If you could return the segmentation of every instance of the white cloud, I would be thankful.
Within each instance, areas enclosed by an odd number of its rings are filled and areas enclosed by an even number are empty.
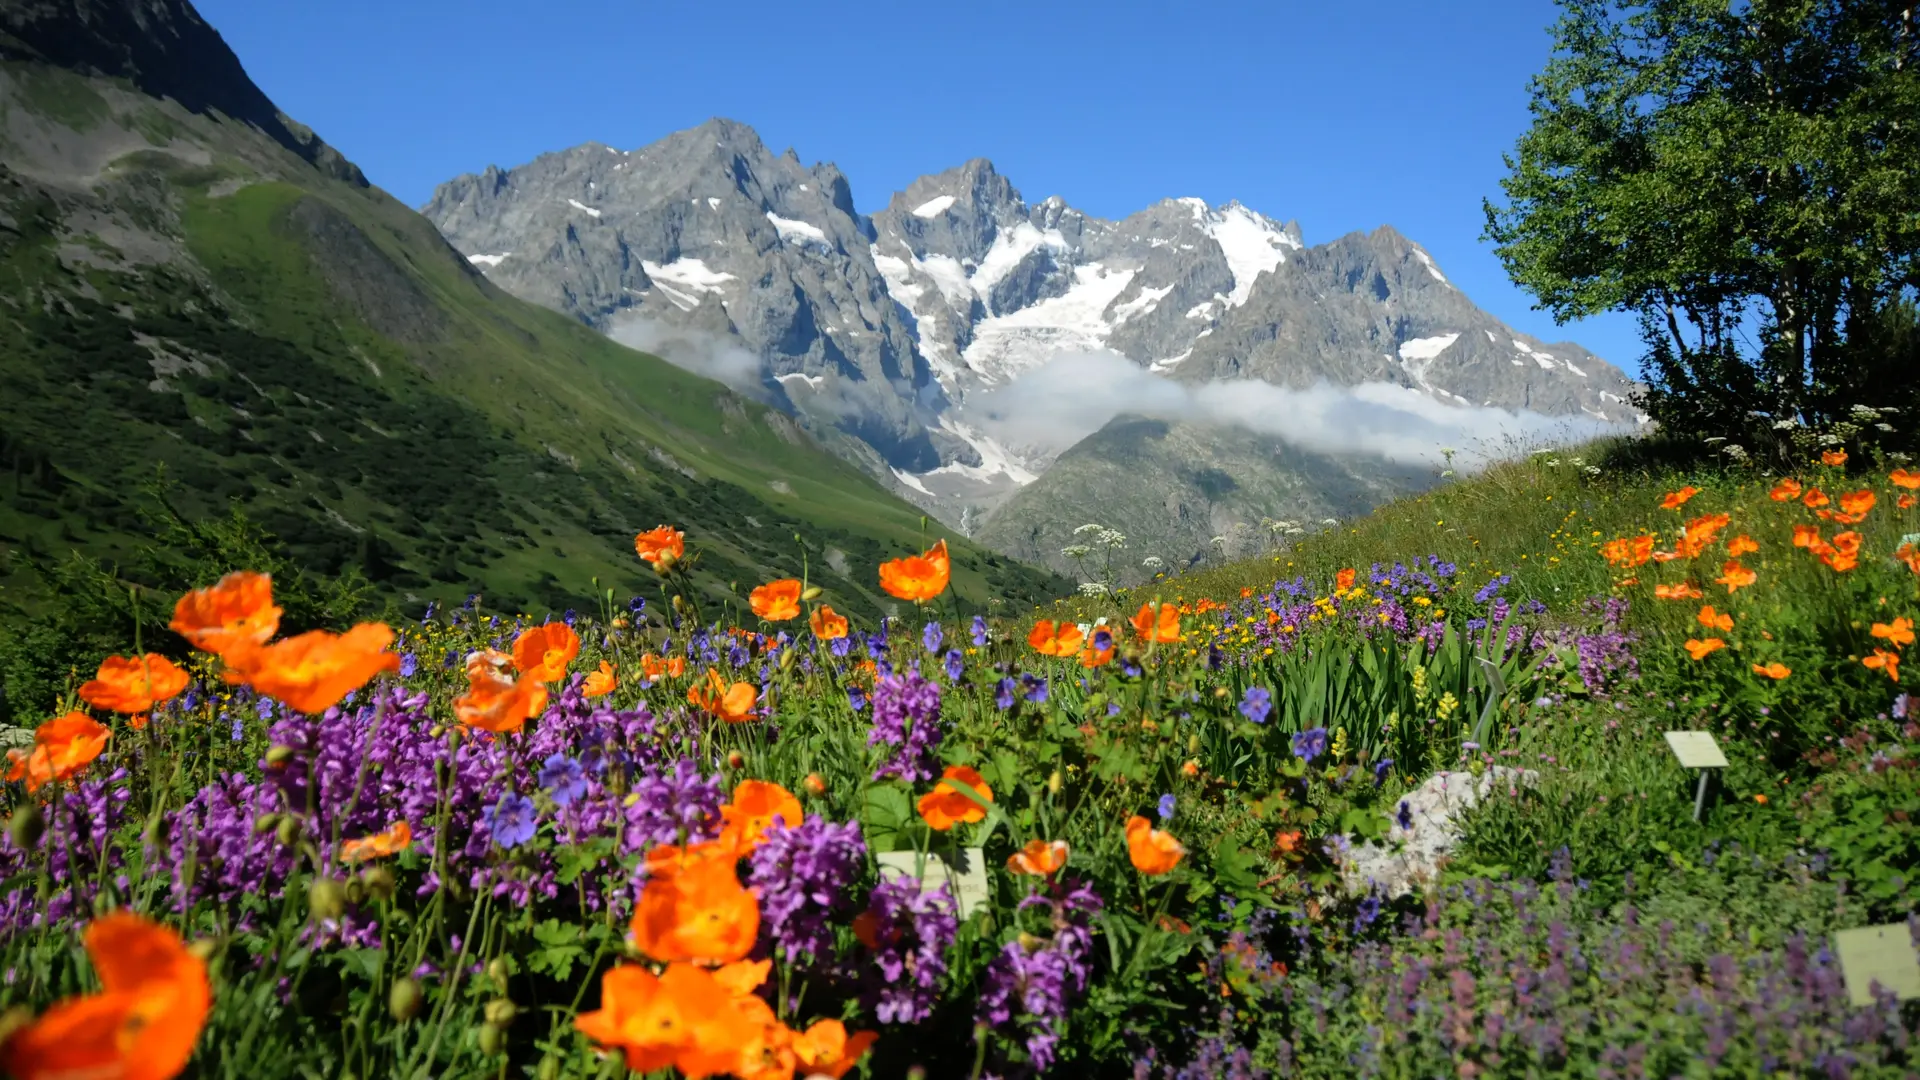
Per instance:
[[[700,330],[674,327],[644,317],[630,316],[621,319],[610,328],[609,335],[617,342],[660,357],[686,370],[717,381],[758,400],[767,400],[769,393],[765,383],[766,365],[759,357],[737,344]]]
[[[1325,383],[1297,390],[1248,379],[1191,385],[1156,374],[1115,353],[1064,353],[969,404],[970,421],[1007,444],[1023,446],[1050,458],[1124,413],[1169,420],[1232,425],[1279,438],[1311,451],[1339,454],[1361,453],[1405,463],[1438,461],[1442,447],[1462,452],[1456,463],[1471,466],[1544,441],[1574,441],[1622,428],[1587,418],[1552,417],[1532,412],[1445,404],[1418,390],[1383,382],[1336,388]]]

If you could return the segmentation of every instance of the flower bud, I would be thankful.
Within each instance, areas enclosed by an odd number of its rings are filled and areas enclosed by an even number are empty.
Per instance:
[[[796,661],[797,653],[791,649],[787,649],[782,652],[778,664],[779,667],[783,672],[791,669]]]
[[[510,1000],[505,998],[498,998],[487,1003],[484,1010],[484,1018],[488,1024],[503,1028],[512,1024],[517,1012],[516,1005]]]
[[[820,587],[816,585],[812,585],[803,590],[800,599],[803,601],[811,601],[817,599],[822,595],[824,590]]]
[[[1187,745],[1188,754],[1197,754],[1201,747],[1201,742],[1199,734],[1195,733],[1190,735]]]
[[[204,963],[210,959],[217,950],[217,942],[210,938],[200,938],[187,945],[186,950],[189,954]]]
[[[347,899],[346,890],[338,881],[327,878],[316,878],[309,887],[309,906],[310,916],[317,921],[337,920],[343,914]]]
[[[275,813],[267,813],[256,819],[253,829],[254,835],[261,835],[274,830],[278,827],[281,816]]]
[[[17,1004],[0,1013],[0,1043],[4,1043],[11,1035],[31,1024],[34,1018],[32,1007],[22,1004]]]
[[[110,890],[104,890],[94,895],[91,906],[96,917],[104,916],[111,913],[117,906]]]
[[[46,825],[44,816],[36,803],[28,802],[15,811],[10,820],[8,827],[10,837],[14,845],[24,851],[36,848],[45,833]]]
[[[283,846],[291,846],[299,839],[301,831],[301,824],[298,818],[289,815],[281,816],[276,826],[276,840]]]
[[[622,801],[623,808],[631,808],[638,803],[640,796],[638,792],[627,795]]]
[[[906,1074],[906,1080],[926,1080],[927,1072],[924,1066],[916,1064],[910,1067]]]
[[[392,872],[384,866],[376,866],[368,869],[361,875],[367,896],[377,901],[386,901],[392,897],[396,886],[395,878]]]
[[[826,796],[827,786],[823,778],[817,772],[808,774],[803,781],[803,786],[809,795],[817,798]]]
[[[560,1067],[559,1059],[550,1055],[542,1058],[536,1072],[536,1080],[558,1080]]]
[[[399,976],[394,982],[394,987],[386,993],[386,1013],[403,1024],[420,1015],[420,1005],[426,1004],[426,992],[420,989],[420,981],[412,976]]]
[[[653,563],[654,570],[661,576],[668,575],[678,564],[679,558],[670,553],[662,553]],[[676,595],[674,599],[674,605],[677,611],[680,605],[680,598]]]
[[[1064,779],[1060,770],[1055,769],[1050,774],[1047,781],[1047,789],[1050,794],[1057,795],[1063,787]]]
[[[348,903],[357,906],[366,899],[366,891],[364,883],[359,877],[347,881],[344,886],[344,894]]]
[[[1217,699],[1222,699],[1228,696],[1228,689],[1224,686],[1219,686],[1214,689],[1213,696]]]
[[[1197,777],[1201,770],[1197,760],[1190,759],[1181,766],[1181,772],[1188,777]]]
[[[743,768],[745,763],[745,758],[738,750],[729,751],[726,760],[729,768],[736,770]]]
[[[265,757],[265,768],[277,770],[284,768],[294,755],[295,751],[289,747],[281,745],[271,746]]]
[[[436,724],[430,728],[429,737],[437,740],[443,736],[446,730],[444,725]]]
[[[488,965],[486,969],[487,976],[495,982],[504,985],[508,977],[509,973],[506,961],[501,957],[495,957]]]
[[[1018,937],[1019,944],[1023,950],[1029,954],[1039,951],[1044,945],[1043,940],[1031,933],[1021,932]]]
[[[478,1039],[480,1049],[482,1053],[491,1056],[499,1054],[504,1046],[504,1033],[500,1027],[487,1023],[480,1028]]]

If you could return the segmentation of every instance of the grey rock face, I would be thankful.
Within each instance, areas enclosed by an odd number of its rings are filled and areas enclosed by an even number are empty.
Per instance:
[[[631,152],[594,143],[448,181],[422,210],[494,283],[638,344],[680,341],[667,355],[792,410],[827,443],[961,529],[973,529],[1054,465],[1057,450],[996,442],[979,400],[1065,353],[1110,352],[1183,384],[1249,378],[1289,387],[1387,381],[1447,403],[1631,421],[1630,381],[1583,348],[1520,336],[1473,305],[1419,247],[1387,227],[1307,248],[1297,223],[1273,220],[1235,202],[1214,208],[1198,199],[1167,199],[1116,222],[1086,216],[1057,195],[1033,205],[984,158],[916,180],[868,219],[856,213],[848,180],[835,167],[771,152],[748,126],[718,119]],[[1195,445],[1197,427],[1166,445]],[[1372,475],[1376,465],[1359,462],[1344,472]],[[1375,489],[1363,484],[1328,500]]]

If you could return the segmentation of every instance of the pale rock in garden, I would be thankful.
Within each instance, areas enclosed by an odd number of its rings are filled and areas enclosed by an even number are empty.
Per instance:
[[[1370,842],[1348,848],[1341,859],[1343,881],[1349,892],[1359,895],[1374,887],[1390,899],[1433,884],[1463,834],[1462,817],[1491,794],[1514,795],[1523,787],[1532,787],[1538,782],[1538,772],[1494,765],[1477,777],[1466,771],[1442,771],[1403,796],[1413,827],[1404,829],[1396,820],[1384,842]]]

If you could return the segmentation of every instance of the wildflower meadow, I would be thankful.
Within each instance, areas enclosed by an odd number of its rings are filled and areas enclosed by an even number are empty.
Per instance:
[[[1919,941],[1920,717],[1910,711],[1920,593],[1920,473],[1833,449],[1786,476],[1735,464],[1683,474],[1531,456],[1215,570],[1066,599],[1031,613],[961,609],[943,544],[870,568],[898,614],[862,626],[806,578],[762,583],[719,611],[685,582],[703,539],[666,524],[636,537],[634,572],[665,583],[666,606],[596,584],[577,610],[536,617],[468,602],[392,621],[282,635],[272,579],[243,566],[176,599],[169,637],[99,658],[8,761],[0,858],[0,1065],[13,1077],[949,1077],[1914,1076],[1920,1005],[1842,968],[1835,932],[1892,923]],[[1726,759],[1707,776],[1681,765],[1664,735],[1707,732]]]

